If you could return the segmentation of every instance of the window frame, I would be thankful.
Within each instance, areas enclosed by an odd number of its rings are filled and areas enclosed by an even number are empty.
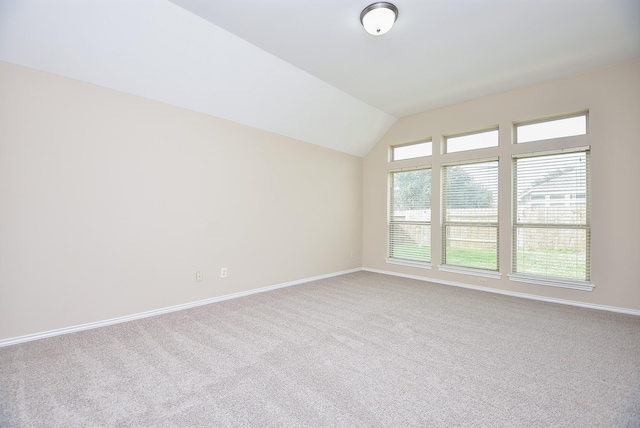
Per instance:
[[[393,227],[397,225],[409,225],[428,226],[429,230],[429,247],[432,248],[432,216],[429,221],[401,220],[397,220],[393,219],[394,198],[395,194],[394,189],[395,174],[400,173],[404,173],[423,170],[429,170],[431,175],[433,174],[432,165],[428,164],[409,168],[403,168],[388,171],[387,186],[387,247],[385,260],[387,263],[417,267],[430,269],[432,260],[431,251],[429,252],[429,261],[405,258],[393,257]],[[429,210],[432,205],[432,200],[429,200]],[[433,188],[431,180],[431,192]]]
[[[500,130],[498,125],[495,126],[486,128],[479,130],[474,131],[455,134],[447,135],[443,136],[443,140],[442,149],[443,154],[449,154],[471,152],[478,150],[489,149],[494,149],[500,146]],[[449,139],[464,137],[480,134],[488,133],[490,132],[497,132],[497,140],[495,145],[471,148],[469,149],[453,151],[449,151]]]
[[[511,260],[511,272],[508,277],[514,281],[590,291],[595,287],[591,281],[591,175],[591,146],[584,146],[557,150],[541,151],[512,155],[512,218],[511,239],[512,243]],[[526,223],[518,221],[517,164],[518,159],[551,156],[572,153],[585,153],[586,157],[585,172],[585,191],[584,195],[585,205],[585,221],[584,225],[568,223]],[[585,250],[586,254],[585,265],[585,280],[581,280],[563,277],[518,272],[518,232],[519,228],[534,228],[548,230],[585,230]],[[575,199],[566,199],[567,204],[570,200],[577,200],[577,193]]]
[[[589,110],[583,110],[583,111],[561,115],[556,115],[537,119],[518,122],[513,122],[513,145],[522,145],[536,143],[556,139],[584,136],[589,134]],[[518,141],[518,130],[520,127],[557,121],[580,117],[585,116],[585,134],[577,134],[565,136],[560,136],[522,142]]]
[[[440,166],[441,180],[440,190],[441,194],[441,260],[442,264],[438,266],[439,270],[449,272],[466,274],[497,279],[501,278],[500,267],[500,232],[499,187],[500,181],[499,176],[500,164],[498,156],[482,159],[472,159],[449,163],[444,163]],[[469,165],[496,162],[497,185],[496,190],[496,222],[462,222],[456,221],[452,222],[447,220],[447,201],[446,174],[447,168],[464,165]],[[496,268],[492,269],[451,264],[447,263],[447,228],[452,226],[467,227],[479,227],[494,228],[496,235]]]
[[[433,155],[433,140],[430,138],[422,140],[406,143],[398,144],[389,146],[389,162],[399,162],[430,157]],[[428,144],[431,143],[431,153],[426,155],[411,157],[400,159],[395,159],[395,149],[400,148],[415,146],[423,144]]]
[[[430,263],[414,262],[405,259],[385,258],[387,263],[430,268],[433,262],[442,271],[475,276],[480,284],[488,284],[482,277],[501,279],[504,272],[510,280],[527,283],[572,288],[591,291],[595,286],[590,283],[524,274],[514,272],[514,253],[517,249],[515,242],[526,243],[530,236],[521,235],[519,241],[514,219],[517,214],[514,195],[513,158],[530,155],[535,156],[556,152],[575,151],[588,144],[590,128],[590,113],[588,108],[566,114],[539,116],[535,119],[519,121],[511,120],[509,126],[502,123],[465,132],[448,134],[437,131],[432,138],[407,143],[389,144],[387,162],[398,162],[389,166],[387,174],[404,170],[430,168],[433,175],[431,184],[433,216],[429,221],[432,249]],[[493,184],[484,185],[494,193],[497,204],[497,218],[493,216],[493,211],[487,212],[497,222],[489,222],[488,227],[495,228],[491,232],[455,230],[452,238],[472,243],[476,239],[490,243],[495,240],[496,261],[494,270],[493,256],[488,254],[453,254],[453,261],[482,267],[468,267],[447,264],[447,239],[447,227],[462,225],[462,222],[446,221],[444,167],[467,164],[497,159],[498,182],[497,189],[492,188]],[[584,116],[586,124],[579,123],[574,129],[585,133],[539,139],[517,143],[518,127],[565,119]],[[591,182],[589,177],[589,195],[577,193],[565,193],[563,198],[546,194],[536,202],[538,210],[551,207],[548,216],[566,209],[577,215],[591,215]],[[488,140],[492,145],[449,152],[451,139],[494,131],[496,140]],[[393,149],[422,143],[431,143],[431,154],[398,160],[394,159]],[[575,270],[555,269],[568,276],[580,277],[582,273],[581,259],[577,257]],[[591,282],[592,253],[591,222],[589,217],[588,245],[589,257],[588,268]],[[386,255],[390,256],[390,205],[387,205],[387,242]],[[582,248],[573,246],[562,241],[567,238],[561,233],[556,233],[561,247],[583,252]],[[454,203],[452,207],[490,207],[472,199],[469,203]],[[546,135],[561,135],[564,131],[562,126],[554,127]],[[412,248],[407,248],[405,253],[418,257],[423,257],[419,250],[412,253]],[[485,226],[479,216],[476,223],[466,225],[472,227]],[[451,219],[473,220],[462,215]],[[573,234],[579,239],[583,242],[585,234]],[[416,240],[415,230],[408,230],[412,235],[412,241]],[[589,206],[586,214],[581,209],[587,202]],[[478,183],[484,180],[480,174],[475,176]],[[476,248],[475,244],[467,244],[466,249]],[[521,264],[532,273],[537,270]],[[557,221],[564,221],[565,217],[559,217]],[[545,237],[541,237],[538,242],[544,242]],[[399,254],[405,255],[404,247]],[[391,195],[388,188],[387,199]],[[574,221],[582,221],[577,216]],[[418,242],[417,247],[425,244]],[[397,213],[400,217],[406,213]],[[437,226],[433,228],[434,220]]]

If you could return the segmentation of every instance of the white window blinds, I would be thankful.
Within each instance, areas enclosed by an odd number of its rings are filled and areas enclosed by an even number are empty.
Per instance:
[[[431,258],[431,168],[425,168],[408,171],[390,172],[389,177],[389,203],[388,226],[388,258],[418,262],[430,262]]]
[[[565,280],[590,281],[590,184],[589,148],[582,148],[560,152],[514,156],[513,162],[513,185],[514,217],[512,269],[514,273],[525,274]]]
[[[443,167],[443,238],[442,243],[443,263],[447,265],[498,271],[498,162],[496,158],[488,161],[447,165]]]

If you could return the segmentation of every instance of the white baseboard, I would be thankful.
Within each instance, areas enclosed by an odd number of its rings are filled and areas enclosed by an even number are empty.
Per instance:
[[[225,295],[197,301],[158,309],[125,316],[58,329],[17,337],[0,340],[0,347],[8,346],[30,341],[102,327],[159,315],[191,308],[232,299],[238,298],[268,291],[341,275],[361,271],[361,268],[352,269],[288,282]]]
[[[154,316],[191,308],[273,290],[355,272],[364,271],[400,277],[482,291],[522,298],[607,311],[632,315],[640,316],[640,310],[609,306],[547,297],[472,285],[456,282],[369,268],[357,268],[288,282],[230,294],[173,306],[100,321],[11,338],[0,340],[0,347],[9,346],[21,343],[107,326]]]
[[[413,275],[404,274],[388,271],[366,268],[361,270],[370,272],[413,279],[447,285],[488,292],[510,296],[548,302],[607,311],[632,315],[640,316],[640,310],[595,304],[569,300],[553,298],[542,296],[485,287],[444,280]]]

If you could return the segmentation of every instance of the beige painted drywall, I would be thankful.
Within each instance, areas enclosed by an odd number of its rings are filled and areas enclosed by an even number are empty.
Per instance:
[[[500,217],[500,280],[488,279],[486,287],[593,304],[640,310],[640,167],[640,60],[600,70],[467,102],[409,117],[398,121],[364,159],[363,250],[363,266],[367,268],[479,286],[479,277],[439,271],[437,267],[441,256],[439,169],[441,164],[468,156],[480,158],[498,155],[500,159],[499,213]],[[512,123],[580,111],[589,109],[589,136],[535,143],[516,150],[527,151],[553,149],[562,146],[582,146],[587,144],[592,146],[592,281],[596,288],[591,292],[514,282],[506,277],[510,273],[511,183],[510,168]],[[415,166],[426,162],[433,166],[432,270],[393,265],[386,263],[387,175],[390,169]],[[472,155],[461,154],[440,155],[442,136],[478,130],[496,125],[500,127],[500,147],[475,151]],[[434,155],[427,160],[412,160],[388,163],[389,145],[422,140],[432,137],[434,144]]]
[[[93,322],[315,276],[361,267],[362,158],[334,151],[146,99],[0,61],[0,340]],[[220,279],[220,267],[228,267],[228,278]],[[204,272],[204,282],[196,283],[196,271]]]

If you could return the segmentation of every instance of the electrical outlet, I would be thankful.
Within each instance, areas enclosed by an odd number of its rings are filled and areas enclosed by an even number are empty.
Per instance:
[[[220,275],[221,278],[226,278],[227,276],[227,268],[225,267],[226,268],[221,268]]]
[[[203,275],[202,271],[197,271],[196,274],[196,281],[198,282],[202,282],[203,280]]]
[[[354,258],[354,251],[352,250],[350,254],[350,257],[353,258]]]

